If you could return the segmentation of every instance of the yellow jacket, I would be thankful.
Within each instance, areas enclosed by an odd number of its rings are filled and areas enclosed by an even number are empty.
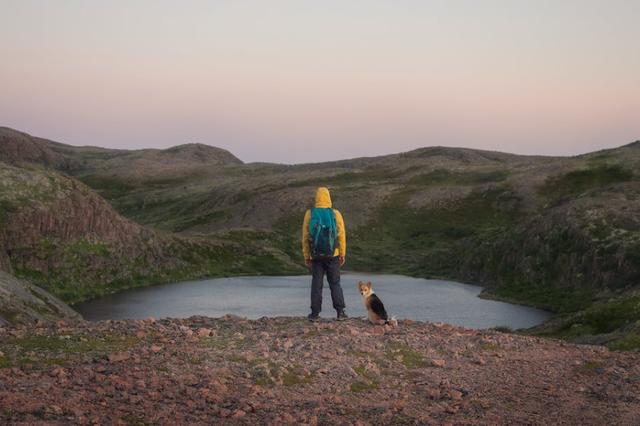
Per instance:
[[[343,218],[341,214],[337,209],[333,209],[336,219],[338,245],[335,249],[334,256],[346,257],[346,232]],[[302,247],[303,255],[305,260],[311,259],[309,240],[309,225],[311,217],[311,211],[307,210],[305,214],[302,229]],[[323,186],[317,189],[315,200],[315,208],[331,208],[332,206],[329,190]]]

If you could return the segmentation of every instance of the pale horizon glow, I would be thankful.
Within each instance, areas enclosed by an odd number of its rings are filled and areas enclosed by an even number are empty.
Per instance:
[[[389,154],[437,144],[526,154],[572,155],[619,146],[640,138],[640,1],[570,0],[482,0],[421,1],[417,0],[315,1],[304,0],[134,1],[87,2],[79,0],[64,1],[2,0],[0,19],[0,125],[64,143],[128,149],[164,148],[194,141],[226,149],[245,161],[300,163]]]

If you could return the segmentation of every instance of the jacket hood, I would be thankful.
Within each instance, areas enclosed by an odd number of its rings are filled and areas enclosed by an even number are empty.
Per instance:
[[[319,187],[316,192],[315,201],[315,208],[332,208],[332,203],[330,195],[328,188],[324,187]]]

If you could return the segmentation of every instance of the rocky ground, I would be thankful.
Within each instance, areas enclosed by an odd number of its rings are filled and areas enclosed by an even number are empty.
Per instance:
[[[10,424],[361,424],[636,424],[640,418],[640,353],[612,352],[602,347],[573,345],[565,342],[489,331],[478,331],[446,325],[403,321],[395,328],[370,325],[358,318],[344,322],[324,321],[314,324],[300,318],[243,319],[194,317],[184,320],[113,321],[21,328],[0,328],[0,424]]]

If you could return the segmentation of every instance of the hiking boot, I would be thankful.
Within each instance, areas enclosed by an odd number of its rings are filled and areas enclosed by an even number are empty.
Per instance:
[[[319,314],[317,313],[313,313],[312,311],[307,317],[308,320],[312,322],[317,322],[319,319]]]
[[[348,319],[348,317],[344,310],[341,310],[337,312],[337,318],[335,318],[339,321],[343,321],[347,319]]]

